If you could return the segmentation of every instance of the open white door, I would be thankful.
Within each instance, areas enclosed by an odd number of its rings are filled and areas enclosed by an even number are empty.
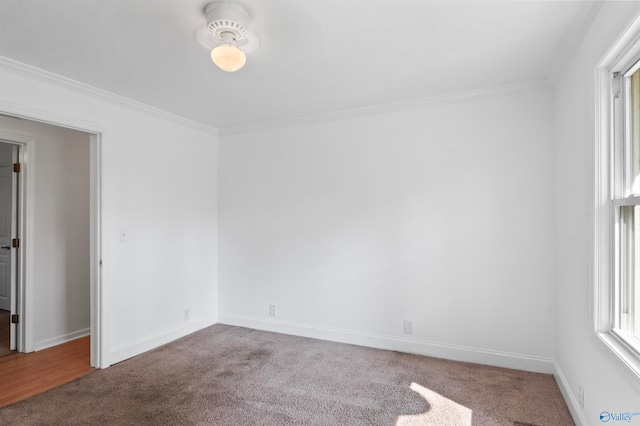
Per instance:
[[[12,145],[6,144],[0,144],[0,309],[7,311],[11,311],[11,293],[12,287],[11,266],[12,220],[12,164],[13,162]]]
[[[18,249],[12,247],[11,252],[11,276],[9,293],[11,302],[10,306],[11,318],[18,315],[17,309],[18,303],[18,290],[17,286],[19,253]],[[18,228],[18,196],[19,174],[12,166],[11,193],[11,223],[10,228],[12,237],[19,241]],[[10,325],[10,350],[17,350],[17,323],[12,321]],[[19,145],[12,145],[12,156],[13,164],[17,164],[19,169]]]
[[[16,267],[16,258],[15,249],[12,245],[12,240],[15,236],[16,223],[17,217],[16,212],[17,204],[14,198],[16,192],[17,178],[12,167],[17,158],[17,146],[3,143],[0,147],[0,309],[10,311],[12,315],[16,313],[15,289]],[[10,350],[16,350],[16,329],[15,324],[11,324],[10,331]]]

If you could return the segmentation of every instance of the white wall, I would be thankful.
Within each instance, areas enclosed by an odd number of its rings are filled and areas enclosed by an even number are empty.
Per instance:
[[[34,272],[33,289],[35,305],[27,320],[35,323],[34,347],[38,349],[89,333],[90,323],[89,285],[90,281],[89,167],[89,135],[81,132],[26,120],[21,120],[0,116],[0,129],[32,137],[35,141],[35,164],[34,183],[33,228],[26,230],[34,235],[34,256],[31,260]]]
[[[12,145],[8,144],[1,144],[0,147],[0,161],[2,161],[2,164],[7,164],[12,162]],[[1,116],[0,119],[2,118]]]
[[[553,93],[549,88],[533,88],[387,110],[376,114],[337,118],[220,135],[220,321],[228,323],[477,362],[542,371],[552,371],[553,345]],[[404,319],[413,321],[413,335],[402,334]],[[277,317],[269,317],[269,304],[277,305]]]
[[[101,158],[102,166],[102,257],[105,263],[102,269],[103,317],[105,334],[102,367],[117,362],[216,322],[217,315],[217,134],[214,130],[118,98],[0,58],[0,111],[10,112],[59,123],[72,123],[78,127],[102,132]],[[128,231],[128,243],[119,242],[119,230]],[[184,309],[190,309],[190,320],[183,320]]]
[[[570,393],[566,395],[587,424],[600,425],[599,415],[601,411],[617,412],[640,411],[640,384],[607,351],[595,336],[593,325],[593,278],[590,274],[593,255],[590,246],[594,224],[594,140],[595,66],[640,8],[637,2],[605,2],[575,55],[571,60],[557,86],[556,213],[556,240],[557,254],[555,304],[558,308],[556,315],[556,359]],[[585,408],[581,411],[576,404],[579,386],[584,386]]]

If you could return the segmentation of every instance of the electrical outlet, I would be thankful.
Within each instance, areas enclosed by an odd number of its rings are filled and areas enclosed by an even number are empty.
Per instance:
[[[190,311],[187,307],[187,309],[184,309],[183,315],[183,319],[184,321],[188,321],[190,318]]]
[[[404,320],[404,333],[407,334],[413,334],[413,330],[412,321],[406,320]]]
[[[579,384],[578,395],[578,400],[580,407],[584,409],[584,389],[581,384],[580,386]]]
[[[269,315],[272,316],[276,316],[277,314],[277,310],[276,305],[269,305]]]

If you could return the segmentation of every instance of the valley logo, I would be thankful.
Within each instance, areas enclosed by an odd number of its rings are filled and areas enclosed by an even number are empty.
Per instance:
[[[613,413],[606,411],[600,412],[600,421],[606,423],[610,421],[618,421],[631,422],[636,416],[640,417],[640,412],[629,412]]]

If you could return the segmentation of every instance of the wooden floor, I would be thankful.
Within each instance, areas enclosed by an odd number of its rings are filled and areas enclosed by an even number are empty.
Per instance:
[[[90,336],[67,342],[67,343],[43,350],[26,354],[18,353],[6,356],[0,358],[0,408],[46,391],[81,377],[94,370],[90,365]]]
[[[10,312],[5,310],[0,310],[0,357],[8,355],[14,352],[10,350]]]

